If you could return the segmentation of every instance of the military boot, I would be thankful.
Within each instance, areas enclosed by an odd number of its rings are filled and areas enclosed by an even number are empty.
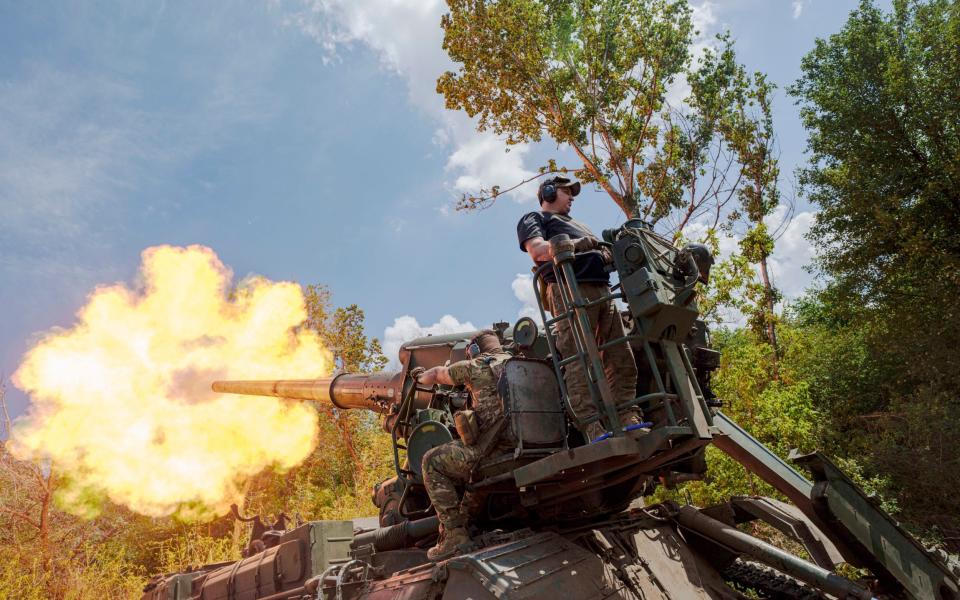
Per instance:
[[[620,414],[621,425],[625,428],[635,425],[643,424],[644,420],[642,410],[636,408],[632,408]]]
[[[437,561],[452,557],[457,553],[460,546],[469,544],[470,537],[466,529],[462,526],[452,527],[449,530],[441,526],[440,535],[437,544],[428,550],[427,557],[432,561]]]
[[[589,443],[607,433],[606,429],[604,427],[599,421],[595,421],[586,425],[584,433],[586,437],[586,442]]]

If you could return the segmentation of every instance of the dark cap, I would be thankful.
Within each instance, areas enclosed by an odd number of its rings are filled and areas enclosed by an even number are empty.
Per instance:
[[[556,176],[556,177],[542,181],[540,185],[540,191],[545,186],[549,184],[559,188],[569,188],[570,194],[573,196],[577,196],[581,190],[581,183],[562,176]]]
[[[470,340],[468,345],[476,343],[479,347],[481,353],[489,353],[500,352],[502,348],[500,340],[496,332],[490,329],[486,329],[478,333]]]

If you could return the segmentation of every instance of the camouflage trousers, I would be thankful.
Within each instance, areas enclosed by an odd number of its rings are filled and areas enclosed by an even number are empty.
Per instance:
[[[601,354],[605,376],[610,386],[613,397],[617,404],[636,398],[637,371],[634,355],[627,342],[605,349]],[[595,416],[598,412],[589,390],[585,369],[581,361],[574,361],[564,366],[564,381],[571,405],[577,417],[582,420]],[[615,302],[612,300],[586,308],[593,335],[599,347],[610,340],[623,337],[625,332],[622,318]],[[556,344],[561,357],[567,357],[576,354],[578,350],[570,322],[566,319],[556,323]],[[579,283],[578,287],[585,303],[596,300],[610,293],[609,287],[601,283]],[[547,292],[554,314],[560,312],[563,305],[560,293],[560,287],[556,284],[548,284]],[[597,427],[588,428],[594,432],[603,430]]]
[[[424,485],[441,523],[446,530],[465,526],[470,515],[479,509],[479,497],[468,490],[461,501],[457,488],[468,483],[473,469],[483,456],[478,445],[467,446],[460,440],[454,440],[430,450],[423,456],[422,467]],[[514,446],[505,439],[497,444],[488,454],[496,454]]]

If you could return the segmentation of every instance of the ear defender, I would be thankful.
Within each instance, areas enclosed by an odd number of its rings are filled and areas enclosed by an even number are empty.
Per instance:
[[[556,187],[553,182],[548,182],[541,186],[539,194],[541,201],[551,203],[555,201],[557,196],[557,191]]]

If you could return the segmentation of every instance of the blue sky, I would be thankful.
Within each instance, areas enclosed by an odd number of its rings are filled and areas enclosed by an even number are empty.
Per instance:
[[[563,151],[547,143],[506,152],[502,143],[492,135],[478,135],[466,115],[446,111],[434,90],[435,78],[447,67],[438,23],[446,5],[436,0],[289,0],[268,2],[81,2],[43,3],[0,1],[0,372],[8,378],[38,332],[68,325],[95,285],[135,279],[141,250],[157,244],[202,244],[213,248],[238,277],[255,272],[271,279],[329,284],[337,304],[357,303],[366,311],[369,332],[386,340],[391,359],[400,340],[420,333],[515,319],[529,300],[529,289],[518,276],[529,272],[529,258],[516,247],[515,224],[520,215],[536,208],[533,185],[481,213],[463,214],[452,209],[461,191],[516,181],[551,157],[565,158]],[[849,0],[716,0],[696,3],[696,18],[706,36],[728,28],[748,69],[765,71],[779,86],[775,114],[786,180],[803,158],[805,139],[794,104],[782,89],[798,76],[800,59],[818,38],[837,31],[856,2]],[[783,236],[774,265],[775,282],[792,297],[810,282],[803,268],[812,254],[803,236],[814,210],[798,199],[796,214]],[[576,216],[598,230],[619,224],[619,212],[606,197],[587,187],[574,207]],[[22,413],[28,400],[8,383],[8,395],[13,415]]]

